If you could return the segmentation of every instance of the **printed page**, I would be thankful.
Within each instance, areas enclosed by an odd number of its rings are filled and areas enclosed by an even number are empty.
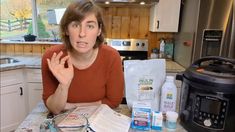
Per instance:
[[[131,118],[125,115],[118,113],[113,110],[108,106],[104,104],[102,104],[93,115],[89,118],[90,126],[91,128],[97,132],[128,132],[129,128],[130,128]]]

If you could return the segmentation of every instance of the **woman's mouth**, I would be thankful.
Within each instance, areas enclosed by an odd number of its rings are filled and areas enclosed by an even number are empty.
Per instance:
[[[87,45],[87,43],[85,42],[79,41],[81,42],[77,42],[77,46],[80,47],[86,47]]]

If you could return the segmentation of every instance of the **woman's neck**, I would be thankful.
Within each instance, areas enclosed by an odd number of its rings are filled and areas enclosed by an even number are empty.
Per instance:
[[[81,55],[81,53],[73,52],[69,52],[69,54],[72,60],[73,65],[79,69],[85,69],[92,65],[96,58],[98,53],[98,48],[97,48],[95,49],[94,49],[86,53],[82,53]]]

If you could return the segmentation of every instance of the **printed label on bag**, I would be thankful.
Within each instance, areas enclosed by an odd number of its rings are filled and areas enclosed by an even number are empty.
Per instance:
[[[153,83],[153,78],[149,76],[145,76],[145,77],[139,79],[138,90],[138,100],[150,100],[154,99]]]

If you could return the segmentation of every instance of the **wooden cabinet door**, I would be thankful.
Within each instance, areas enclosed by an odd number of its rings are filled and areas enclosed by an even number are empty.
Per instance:
[[[1,87],[1,132],[7,132],[15,130],[17,127],[23,120],[26,116],[27,114],[25,98],[26,94],[23,84],[21,83],[22,84],[10,85],[5,87]]]
[[[0,87],[1,107],[1,132],[7,132],[12,131],[17,128],[17,127],[23,120],[26,117],[27,113],[27,103],[26,99],[27,95],[27,91],[25,90],[24,83],[23,71],[22,69],[18,69],[16,70],[12,70],[0,72],[1,80],[0,78],[1,83]]]
[[[42,91],[43,91],[42,87],[42,83],[28,83],[28,101],[29,106],[28,108],[30,113],[34,108],[35,108],[39,101],[40,102],[42,99]]]
[[[42,93],[43,89],[42,82],[41,69],[27,69],[26,72],[26,77],[27,75],[26,79],[28,92],[28,111],[30,112],[36,107],[37,103],[41,101],[42,99]]]

